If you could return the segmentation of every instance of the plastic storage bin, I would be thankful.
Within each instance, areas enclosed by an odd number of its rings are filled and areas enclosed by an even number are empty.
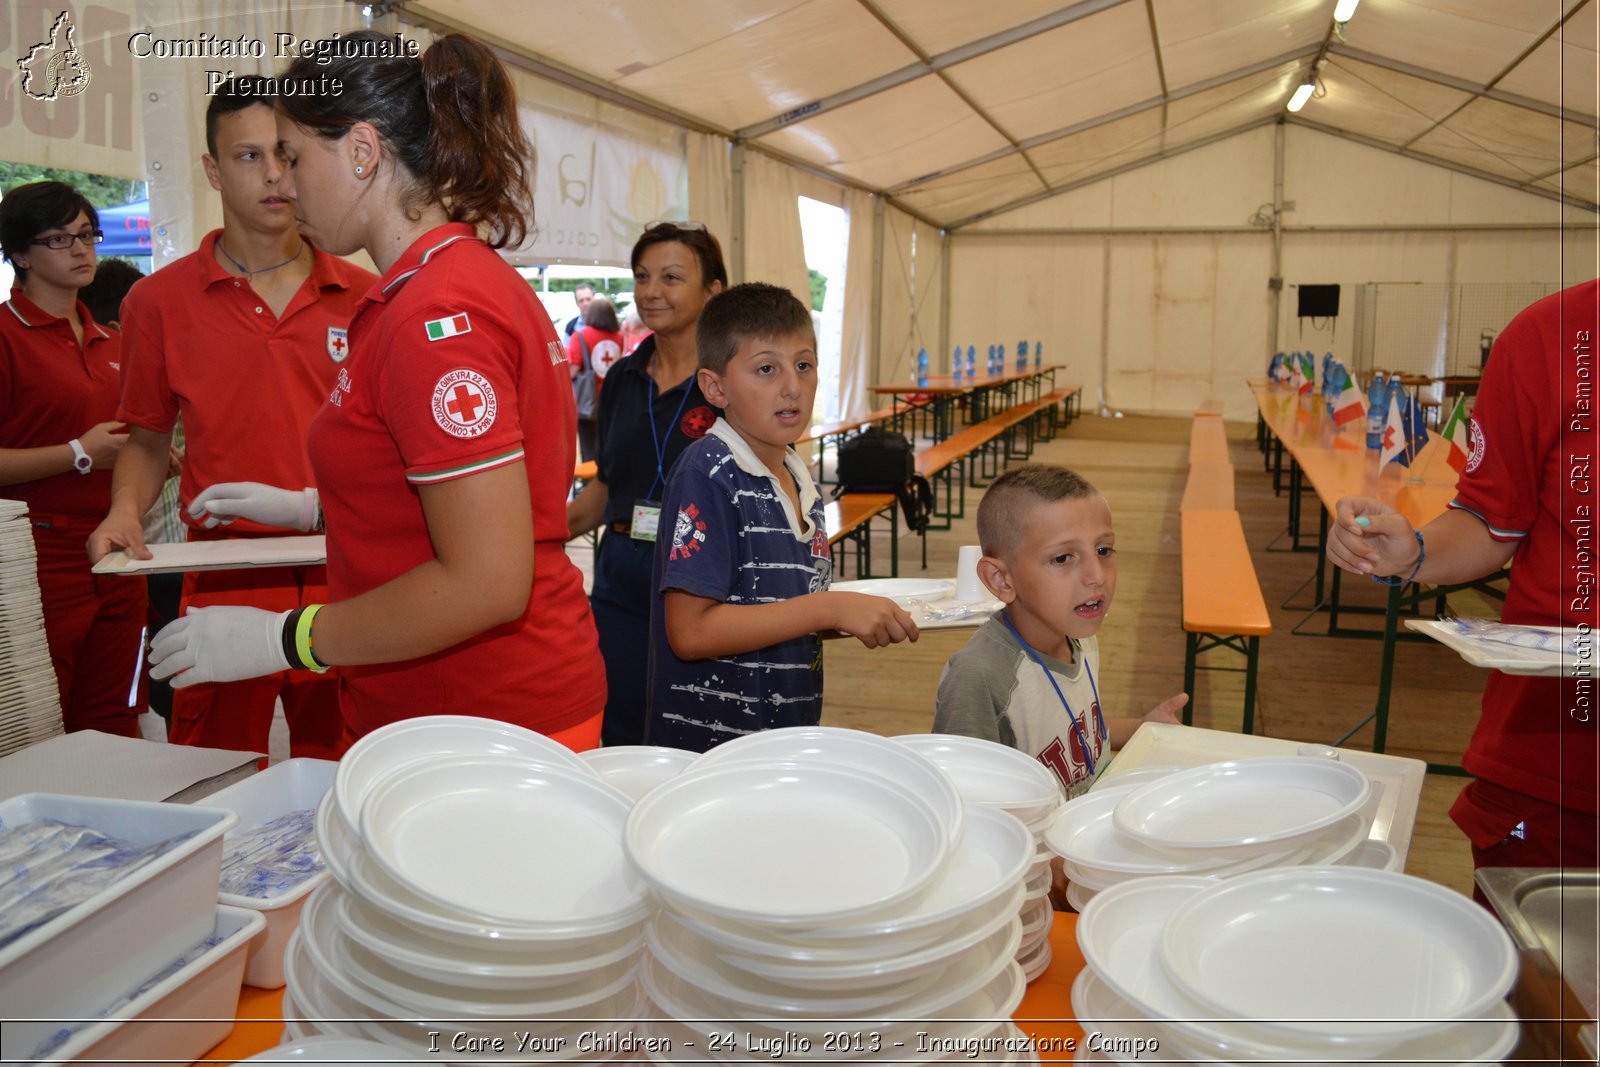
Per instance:
[[[315,809],[333,782],[339,764],[335,761],[302,758],[284,761],[205,798],[205,804],[235,811],[240,819],[230,835],[250,830],[296,810]],[[309,894],[329,877],[327,869],[276,897],[247,897],[221,892],[218,899],[222,904],[259,911],[267,921],[264,934],[252,943],[244,977],[245,984],[270,989],[284,986],[284,952],[290,935],[298,925],[301,909]]]
[[[233,1030],[248,945],[264,929],[265,921],[258,912],[217,905],[212,914],[214,925],[211,935],[217,942],[192,955],[181,969],[161,979],[113,1013],[115,1017],[92,1023],[72,1035],[67,1041],[46,1054],[45,1064],[85,1061],[131,1063],[146,1060],[193,1060],[201,1057]]]
[[[0,801],[0,826],[12,827],[46,819],[87,826],[133,844],[150,844],[191,832],[191,836],[141,868],[0,949],[0,1016],[8,1020],[0,1029],[0,1060],[26,1059],[61,1026],[49,1020],[95,1018],[214,931],[223,835],[238,819],[231,811],[206,807],[31,793]]]

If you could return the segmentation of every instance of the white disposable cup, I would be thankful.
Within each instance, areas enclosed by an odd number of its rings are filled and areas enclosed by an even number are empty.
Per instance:
[[[989,596],[978,576],[977,565],[982,553],[981,546],[962,546],[959,551],[955,593],[955,599],[963,601],[975,601],[985,599]]]

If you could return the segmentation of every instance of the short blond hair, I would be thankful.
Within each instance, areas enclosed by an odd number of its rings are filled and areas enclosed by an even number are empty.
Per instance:
[[[1007,470],[989,486],[978,507],[976,525],[983,554],[1008,560],[1018,543],[1030,512],[1038,506],[1066,499],[1081,499],[1099,495],[1098,489],[1073,470],[1055,464],[1028,464]]]

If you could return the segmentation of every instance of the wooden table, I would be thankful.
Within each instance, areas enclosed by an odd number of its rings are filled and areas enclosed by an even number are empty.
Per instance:
[[[957,397],[970,396],[972,405],[971,421],[980,421],[987,417],[990,401],[997,395],[1005,399],[1006,406],[1013,402],[1019,392],[1025,394],[1031,390],[1035,396],[1042,395],[1042,381],[1048,377],[1053,389],[1055,372],[1063,366],[1053,364],[1019,370],[1008,370],[998,374],[982,373],[975,377],[944,375],[929,375],[922,384],[916,381],[868,387],[871,393],[890,396],[892,404],[903,398],[923,395],[929,399],[933,415],[932,437],[936,443],[947,439],[953,431],[952,411]]]
[[[1436,434],[1407,468],[1392,463],[1380,473],[1378,451],[1365,448],[1365,420],[1337,426],[1314,397],[1309,409],[1286,387],[1252,380],[1249,385],[1258,405],[1260,424],[1272,438],[1279,460],[1285,451],[1290,456],[1289,503],[1291,538],[1299,551],[1302,478],[1309,481],[1320,505],[1314,605],[1301,622],[1324,610],[1328,611],[1328,636],[1382,639],[1383,645],[1378,695],[1373,712],[1333,743],[1340,744],[1369,722],[1375,722],[1374,752],[1384,752],[1396,642],[1411,636],[1399,634],[1399,615],[1429,599],[1443,603],[1448,593],[1474,587],[1498,595],[1494,586],[1507,572],[1476,581],[1409,592],[1402,586],[1389,587],[1382,632],[1338,626],[1339,615],[1379,611],[1340,605],[1342,570],[1328,565],[1326,551],[1329,524],[1339,499],[1348,496],[1374,497],[1398,511],[1418,530],[1444,512],[1455,495],[1457,474],[1443,456],[1449,444]],[[1447,773],[1460,770],[1447,765],[1429,768]]]
[[[1049,936],[1053,957],[1045,972],[1028,986],[1024,999],[1012,1018],[1018,1027],[1036,1041],[1044,1064],[1070,1064],[1074,1059],[1076,1047],[1083,1043],[1084,1032],[1071,1018],[1070,988],[1085,963],[1075,937],[1076,914],[1057,913]],[[197,1063],[232,1063],[279,1044],[282,1034],[282,990],[263,990],[245,986],[241,994],[234,1031]],[[908,1060],[916,1057],[908,1050]]]

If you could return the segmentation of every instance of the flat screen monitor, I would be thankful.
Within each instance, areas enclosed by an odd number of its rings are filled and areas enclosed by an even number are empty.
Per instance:
[[[1339,313],[1340,288],[1338,284],[1303,284],[1298,287],[1298,316],[1304,318],[1316,318],[1337,317]]]

